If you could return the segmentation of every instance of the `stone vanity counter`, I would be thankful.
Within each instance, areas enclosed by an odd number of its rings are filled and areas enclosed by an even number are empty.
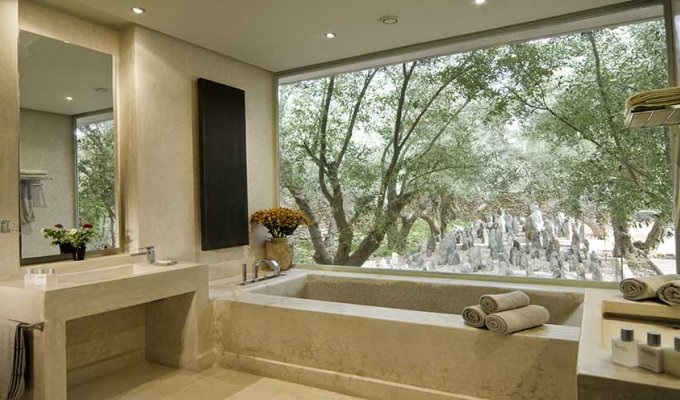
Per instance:
[[[674,336],[680,335],[680,310],[651,301],[637,302],[625,300],[618,290],[587,289],[585,298],[577,367],[578,399],[619,400],[635,399],[654,400],[680,399],[680,379],[664,374],[659,374],[639,368],[629,368],[615,364],[610,361],[612,337],[618,337],[621,327],[629,327],[635,329],[635,338],[644,341],[647,331],[662,332],[662,346],[670,348]]]
[[[0,281],[0,317],[29,323],[44,322],[44,331],[32,331],[31,377],[28,383],[28,398],[43,399],[66,399],[67,387],[66,344],[66,326],[69,321],[139,305],[145,305],[146,344],[145,351],[147,360],[178,368],[199,369],[212,365],[212,346],[209,335],[212,314],[208,296],[208,268],[204,265],[180,263],[172,266],[155,266],[139,264],[129,264],[60,274],[59,282],[46,287],[24,286],[23,280]]]

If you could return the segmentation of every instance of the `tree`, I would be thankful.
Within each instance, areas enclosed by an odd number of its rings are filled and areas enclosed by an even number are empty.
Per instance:
[[[493,51],[484,51],[437,59],[427,60],[327,78],[321,82],[303,82],[288,90],[298,92],[295,105],[288,97],[289,111],[283,108],[281,130],[284,141],[283,183],[299,207],[308,213],[314,222],[308,229],[315,249],[314,258],[317,262],[360,266],[381,244],[386,235],[398,224],[404,210],[426,192],[440,177],[453,171],[474,167],[472,161],[475,153],[465,135],[456,135],[458,117],[474,97],[484,89],[490,77],[489,60]],[[337,228],[338,244],[334,255],[330,255],[318,225],[318,218],[309,195],[315,185],[328,205]],[[309,105],[312,101],[319,105],[311,116]],[[313,179],[308,172],[310,164],[317,170]],[[324,94],[309,93],[310,86]],[[375,113],[376,109],[388,112]],[[283,96],[291,95],[285,90]]]
[[[668,162],[668,139],[662,129],[648,129],[643,133],[626,129],[623,120],[623,106],[625,99],[635,91],[648,90],[666,86],[664,29],[661,22],[655,21],[515,45],[509,50],[518,55],[517,62],[503,65],[508,77],[498,93],[513,100],[528,118],[529,130],[534,136],[552,142],[552,153],[568,146],[578,150],[579,155],[568,160],[565,205],[577,215],[593,214],[593,210],[583,210],[583,204],[596,205],[595,217],[611,221],[615,238],[614,255],[625,256],[632,252],[633,246],[629,231],[629,225],[636,210],[649,208],[659,210],[660,223],[668,222],[670,215],[670,178]]]
[[[97,233],[92,241],[92,248],[116,247],[115,168],[115,135],[112,120],[103,122],[88,124],[78,127],[77,145],[78,149],[77,165],[78,177],[78,208],[81,222],[94,224]]]
[[[281,174],[285,197],[307,213],[313,222],[308,230],[316,263],[362,265],[386,240],[388,249],[404,252],[413,229],[427,229],[434,238],[446,233],[451,227],[506,208],[516,215],[526,212],[528,205],[537,201],[547,213],[563,210],[593,225],[613,224],[617,254],[626,255],[632,251],[629,228],[637,210],[650,209],[658,216],[645,246],[658,246],[670,216],[670,181],[667,139],[663,130],[631,131],[623,127],[623,102],[632,92],[665,86],[665,42],[662,22],[654,21],[569,35],[378,68],[280,86]]]

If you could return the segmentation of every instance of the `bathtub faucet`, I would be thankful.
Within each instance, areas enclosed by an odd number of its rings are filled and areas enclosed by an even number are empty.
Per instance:
[[[274,275],[270,277],[277,277],[281,275],[281,270],[279,264],[274,260],[268,259],[264,259],[259,261],[254,264],[254,280],[257,281],[258,279],[258,275],[259,269],[262,264],[264,264],[268,266],[272,269],[274,270]]]
[[[278,263],[274,260],[267,259],[263,259],[256,262],[253,267],[253,279],[249,281],[247,279],[247,275],[246,264],[243,265],[242,276],[242,285],[249,283],[254,283],[263,280],[272,278],[277,277],[282,275],[281,269]],[[259,272],[260,268],[263,264],[268,266],[275,271],[273,275],[265,276],[259,279]]]

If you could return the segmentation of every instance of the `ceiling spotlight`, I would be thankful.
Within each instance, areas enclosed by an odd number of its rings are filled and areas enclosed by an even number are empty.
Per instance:
[[[487,1],[485,0],[475,0],[475,4],[480,5],[485,3]]]
[[[140,7],[133,7],[130,9],[133,13],[138,14],[142,14],[146,12],[146,10],[144,8]],[[478,1],[480,0],[475,0]]]
[[[108,92],[108,89],[103,87],[97,87],[93,89],[95,90],[94,91],[98,93],[103,93],[103,94]]]
[[[379,19],[379,21],[382,23],[388,25],[393,25],[397,24],[399,20],[397,16],[384,16]]]
[[[336,34],[332,32],[328,32],[324,34],[324,37],[328,39],[332,39],[336,37]]]
[[[65,99],[66,101],[71,102],[74,100],[73,97],[69,96],[66,96]]]

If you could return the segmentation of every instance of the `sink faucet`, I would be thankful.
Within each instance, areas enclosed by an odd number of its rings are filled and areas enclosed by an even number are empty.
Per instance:
[[[156,259],[155,258],[155,247],[153,246],[146,246],[148,247],[143,247],[139,248],[138,253],[132,253],[129,255],[133,256],[146,255],[147,257],[147,263],[151,265],[155,264]]]
[[[242,285],[249,283],[253,283],[258,281],[272,278],[277,277],[282,275],[281,269],[279,265],[276,261],[268,259],[263,259],[255,263],[253,267],[253,279],[250,281],[247,280],[247,265],[243,263],[242,276]],[[260,266],[264,264],[268,266],[274,270],[274,274],[262,278],[258,278]]]

